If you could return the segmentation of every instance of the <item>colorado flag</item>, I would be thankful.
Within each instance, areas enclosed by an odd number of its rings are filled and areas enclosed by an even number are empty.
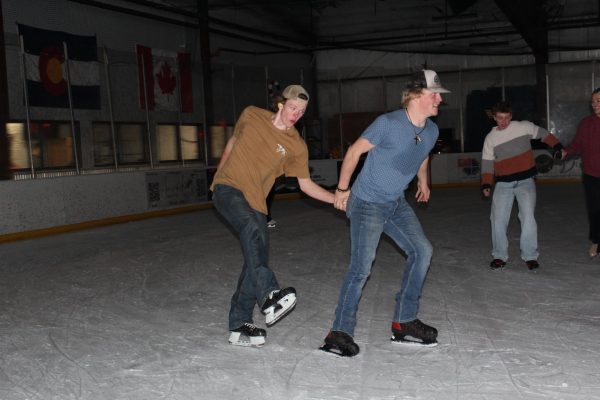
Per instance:
[[[32,106],[69,108],[68,87],[70,83],[73,104],[73,108],[88,109],[100,109],[99,67],[97,60],[97,45],[95,36],[82,36],[58,31],[46,30],[18,24],[19,33],[23,39],[25,55],[25,66],[29,104]],[[68,58],[69,76],[66,67],[67,58],[64,53],[63,43],[66,44]]]

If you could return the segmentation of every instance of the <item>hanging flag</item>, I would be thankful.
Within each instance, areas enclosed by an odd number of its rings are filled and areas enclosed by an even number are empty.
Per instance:
[[[18,24],[19,35],[22,35],[25,54],[25,68],[27,84],[27,90],[30,106],[68,108],[69,104],[68,91],[70,85],[73,108],[86,109],[100,109],[100,101],[99,68],[97,58],[96,36],[81,36],[59,31],[46,30]],[[66,44],[67,54],[65,54],[63,44]],[[69,74],[67,75],[67,61]]]
[[[137,44],[136,49],[138,64],[138,74],[140,105],[142,109],[146,109],[146,98],[149,110],[177,111],[179,109],[183,112],[193,112],[191,58],[190,53],[180,53],[151,48]]]

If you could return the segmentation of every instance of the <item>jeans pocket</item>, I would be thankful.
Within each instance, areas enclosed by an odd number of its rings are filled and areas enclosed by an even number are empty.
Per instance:
[[[353,206],[355,202],[355,196],[351,193],[348,199],[346,209],[346,214],[347,218],[350,218],[352,212]]]
[[[212,193],[212,203],[215,209],[220,212],[221,201],[227,198],[223,196],[222,195],[223,190],[227,188],[226,187],[222,185],[216,185]]]

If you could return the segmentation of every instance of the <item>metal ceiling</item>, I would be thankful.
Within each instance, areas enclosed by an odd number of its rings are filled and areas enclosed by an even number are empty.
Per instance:
[[[190,19],[207,17],[210,34],[235,38],[243,42],[227,50],[232,51],[260,53],[311,52],[333,49],[359,49],[395,52],[482,55],[535,55],[537,62],[546,62],[549,52],[575,50],[600,50],[600,0],[268,0],[123,0],[123,3],[148,7]]]

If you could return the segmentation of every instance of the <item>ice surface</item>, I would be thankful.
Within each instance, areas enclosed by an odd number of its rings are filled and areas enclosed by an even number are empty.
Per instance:
[[[267,344],[259,350],[228,345],[227,312],[242,261],[238,241],[213,210],[209,210],[0,245],[0,400],[43,399],[169,400],[192,399],[422,399],[426,400],[471,399],[539,399],[600,399],[600,259],[589,260],[584,200],[580,184],[538,185],[538,219],[541,268],[532,273],[518,257],[518,222],[515,215],[510,228],[511,259],[504,270],[490,271],[489,202],[481,199],[478,188],[433,189],[429,206],[415,208],[434,247],[434,257],[421,302],[420,318],[440,330],[438,347],[418,348],[390,344],[390,320],[404,265],[402,254],[387,240],[382,240],[372,274],[364,290],[355,338],[362,351],[356,358],[337,358],[317,350],[331,325],[339,288],[349,260],[348,222],[341,212],[312,200],[277,200],[272,210],[279,226],[271,231],[271,263],[282,286],[293,286],[299,291],[296,311],[268,330]],[[255,323],[264,328],[264,317],[256,311]]]

